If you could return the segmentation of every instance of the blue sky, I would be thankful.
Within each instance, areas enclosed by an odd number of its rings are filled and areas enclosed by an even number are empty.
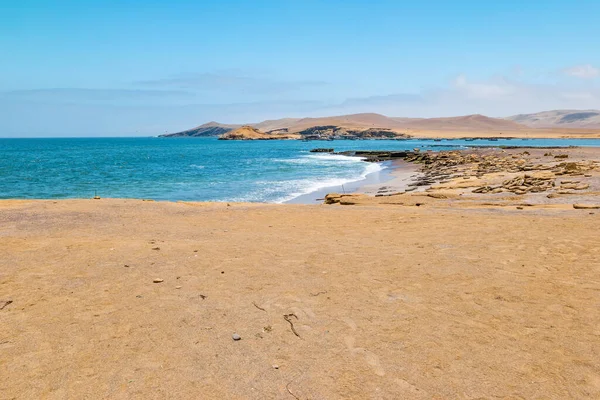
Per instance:
[[[360,112],[378,112],[392,116],[430,117],[482,113],[493,117],[561,108],[600,108],[599,1],[459,1],[304,0],[140,1],[84,1],[0,0],[0,136],[114,136],[153,135],[186,129],[211,120],[234,123],[251,122],[274,118],[333,115]]]

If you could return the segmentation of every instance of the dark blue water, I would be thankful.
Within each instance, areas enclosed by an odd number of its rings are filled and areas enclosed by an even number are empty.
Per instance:
[[[435,151],[470,146],[600,146],[600,140],[554,139],[478,141],[386,140],[314,142],[290,141],[219,141],[213,138],[62,138],[58,139],[0,139],[0,198],[90,198],[96,193],[102,197],[125,198],[147,198],[160,200],[232,201],[283,202],[324,187],[334,186],[363,179],[367,174],[381,170],[381,165],[363,162],[355,158],[308,152],[317,147],[333,147],[336,151],[353,150],[403,150],[418,147]]]

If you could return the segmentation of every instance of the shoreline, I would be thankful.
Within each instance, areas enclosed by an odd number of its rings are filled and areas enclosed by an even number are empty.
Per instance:
[[[381,165],[380,170],[367,174],[364,178],[339,185],[323,187],[311,192],[303,194],[279,204],[319,204],[323,203],[325,196],[329,193],[335,192],[346,193],[358,193],[362,187],[366,185],[377,185],[394,179],[392,174],[394,169],[393,162],[388,161],[377,163]]]

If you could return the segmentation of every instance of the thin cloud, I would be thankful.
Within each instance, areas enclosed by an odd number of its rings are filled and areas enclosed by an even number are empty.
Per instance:
[[[98,100],[105,101],[110,100],[153,98],[168,96],[184,97],[193,95],[189,92],[177,90],[159,90],[115,89],[70,88],[49,88],[47,89],[40,89],[18,90],[2,92],[3,96],[16,97],[31,100],[69,100],[73,101]]]
[[[578,65],[571,67],[563,69],[562,72],[566,75],[582,79],[593,79],[600,76],[600,68],[595,67],[590,64],[586,64],[582,65]]]
[[[416,94],[403,93],[399,94],[394,94],[378,96],[372,96],[357,98],[351,98],[347,99],[340,104],[341,107],[348,106],[373,106],[394,104],[411,103],[420,103],[424,101],[424,97],[420,94]]]
[[[198,74],[189,74],[168,78],[152,80],[146,80],[134,82],[134,84],[147,87],[167,87],[192,90],[205,91],[250,92],[265,94],[272,94],[283,93],[306,88],[324,86],[329,84],[327,82],[315,80],[306,80],[292,81],[280,80],[264,77],[257,77],[226,73],[202,73]]]

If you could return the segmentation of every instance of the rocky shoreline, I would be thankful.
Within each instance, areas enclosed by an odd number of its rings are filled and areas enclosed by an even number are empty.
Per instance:
[[[372,197],[397,197],[410,194],[451,201],[491,201],[500,204],[528,202],[534,204],[549,204],[567,200],[579,206],[583,204],[600,204],[600,149],[592,148],[555,148],[551,150],[544,148],[517,148],[505,149],[479,148],[466,150],[433,152],[407,151],[359,151],[335,153],[351,156],[359,156],[370,162],[401,160],[418,166],[418,173],[413,176],[412,181],[401,190],[395,190],[392,184],[382,188]],[[329,204],[353,204],[364,201],[365,194],[338,195],[334,193],[327,196],[325,202]]]

